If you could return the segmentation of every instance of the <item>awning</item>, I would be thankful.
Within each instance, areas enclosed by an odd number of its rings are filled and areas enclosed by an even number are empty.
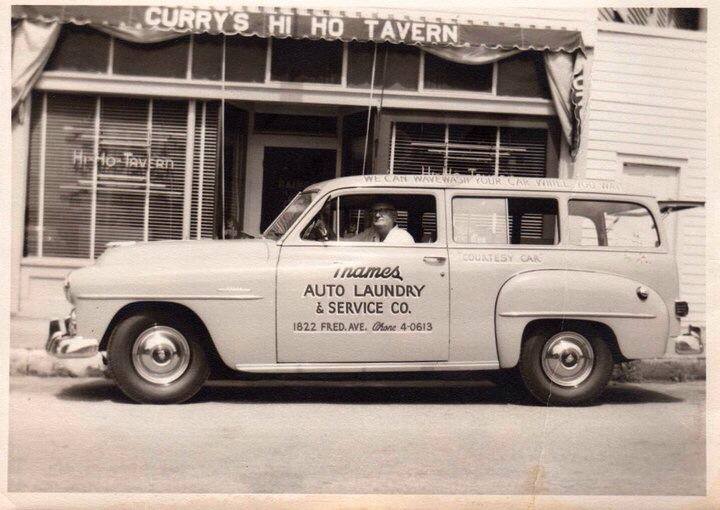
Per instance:
[[[13,32],[13,71],[12,75],[13,113],[22,103],[42,71],[57,39],[58,26],[64,23],[87,25],[121,39],[141,43],[152,43],[168,40],[192,33],[200,33],[270,37],[402,43],[416,45],[442,58],[458,62],[477,65],[510,57],[520,51],[543,51],[551,94],[562,130],[573,160],[579,151],[583,108],[586,102],[584,95],[584,75],[585,49],[580,31],[513,26],[494,26],[487,24],[450,22],[424,17],[413,19],[394,17],[363,17],[361,13],[336,15],[327,11],[263,9],[179,7],[156,6],[40,5],[12,5],[13,20],[23,20]]]
[[[353,41],[383,41],[420,45],[477,46],[493,49],[514,50],[531,50],[572,53],[584,50],[581,33],[574,30],[560,30],[525,27],[451,23],[428,19],[413,20],[405,19],[365,18],[358,16],[336,16],[324,11],[306,11],[312,14],[301,14],[295,10],[290,14],[274,10],[255,12],[246,9],[154,6],[30,5],[12,5],[12,17],[49,22],[88,24],[122,38],[139,42],[158,42],[190,33],[200,33],[273,37],[285,37]]]

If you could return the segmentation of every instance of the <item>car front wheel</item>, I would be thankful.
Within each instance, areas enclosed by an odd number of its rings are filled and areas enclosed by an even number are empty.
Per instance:
[[[535,332],[523,343],[519,365],[519,371],[525,387],[534,398],[544,404],[575,405],[586,404],[597,398],[604,390],[612,374],[613,364],[612,354],[604,339],[594,330],[589,328],[581,330],[569,330],[557,332],[543,331]]]
[[[108,364],[111,374],[122,391],[130,398],[141,403],[169,404],[183,402],[193,397],[203,385],[209,374],[209,367],[206,353],[201,343],[201,334],[194,324],[179,317],[174,317],[168,314],[149,312],[141,312],[125,318],[113,331],[107,347]]]

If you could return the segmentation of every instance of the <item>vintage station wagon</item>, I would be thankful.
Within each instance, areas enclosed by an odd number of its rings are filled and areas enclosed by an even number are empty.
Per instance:
[[[676,261],[668,244],[658,201],[648,195],[626,193],[616,182],[484,176],[395,175],[389,174],[341,178],[312,185],[297,195],[259,239],[122,243],[107,249],[94,265],[71,272],[65,283],[66,296],[76,306],[70,318],[52,322],[46,350],[58,357],[94,356],[101,351],[118,386],[134,401],[171,404],[191,398],[205,382],[215,361],[240,372],[287,373],[502,370],[515,374],[531,395],[545,403],[584,404],[602,394],[615,363],[635,359],[663,357],[680,337],[680,318],[688,314],[688,303],[679,300]]]

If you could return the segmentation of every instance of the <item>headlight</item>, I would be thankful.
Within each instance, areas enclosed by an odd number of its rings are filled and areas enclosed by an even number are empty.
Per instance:
[[[65,296],[68,302],[72,303],[70,304],[75,304],[73,296],[70,287],[70,275],[68,274],[65,279],[64,281],[63,288]]]

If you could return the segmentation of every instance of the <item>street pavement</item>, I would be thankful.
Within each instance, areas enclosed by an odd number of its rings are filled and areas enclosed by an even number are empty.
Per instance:
[[[311,380],[295,381],[273,380],[213,382],[188,404],[172,406],[137,405],[128,401],[110,381],[103,379],[10,377],[9,492],[156,492],[461,494],[652,495],[701,495],[705,493],[705,383],[612,384],[599,404],[582,408],[548,408],[532,404],[486,381],[472,379],[447,381]]]

